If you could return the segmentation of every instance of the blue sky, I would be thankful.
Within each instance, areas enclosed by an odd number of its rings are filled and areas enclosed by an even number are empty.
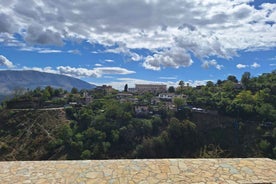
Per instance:
[[[62,0],[12,0],[8,1],[0,0],[0,70],[35,70],[73,76],[97,85],[107,84],[121,90],[126,83],[131,87],[136,83],[159,83],[176,86],[180,80],[187,82],[194,86],[203,84],[210,79],[215,82],[219,79],[225,79],[229,75],[236,75],[238,80],[244,72],[249,71],[253,77],[276,69],[276,3],[272,0],[185,0],[173,1],[151,0],[122,0],[118,1],[98,0],[92,0],[73,2]]]

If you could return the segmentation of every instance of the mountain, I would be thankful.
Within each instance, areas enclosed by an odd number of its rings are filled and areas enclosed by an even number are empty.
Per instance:
[[[3,95],[8,95],[12,94],[15,89],[34,89],[38,87],[42,87],[50,86],[54,88],[61,88],[69,91],[74,87],[80,90],[81,89],[92,89],[96,87],[95,85],[86,82],[72,77],[61,75],[48,73],[29,70],[24,71],[4,70],[0,72],[0,96]]]

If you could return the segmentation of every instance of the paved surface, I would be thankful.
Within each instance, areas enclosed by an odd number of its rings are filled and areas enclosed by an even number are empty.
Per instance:
[[[14,109],[10,109],[8,110],[19,111],[34,111],[32,110],[45,111],[58,110],[62,110],[66,108],[63,107],[57,107],[53,108],[36,108],[38,109],[32,108],[26,108]]]
[[[148,183],[203,183],[211,184],[214,183],[228,183],[232,184],[237,183],[276,183],[276,161],[268,159],[255,159],[164,159],[142,160],[119,160],[77,161],[26,161],[4,162],[0,162],[0,184],[8,183],[13,184],[20,183],[51,183],[55,184],[60,183],[81,183],[79,184],[94,183],[99,184],[106,183],[110,184],[121,183],[139,183],[143,184]]]

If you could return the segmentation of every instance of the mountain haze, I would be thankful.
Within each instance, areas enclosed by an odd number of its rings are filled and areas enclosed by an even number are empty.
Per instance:
[[[72,77],[56,74],[35,71],[29,70],[23,71],[3,70],[5,71],[0,71],[0,95],[7,95],[11,94],[14,90],[19,88],[30,89],[34,89],[38,87],[43,87],[50,86],[54,88],[61,88],[69,91],[74,87],[80,90],[81,89],[92,89],[96,87],[95,85],[86,82]]]

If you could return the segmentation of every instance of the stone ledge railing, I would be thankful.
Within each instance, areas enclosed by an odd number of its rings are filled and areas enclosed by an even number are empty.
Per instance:
[[[37,184],[42,183],[82,183],[80,184],[93,183],[100,184],[105,183],[112,184],[118,183],[122,184],[127,183],[176,183],[211,183],[256,183],[271,183],[276,184],[276,160],[261,158],[249,158],[243,159],[237,158],[235,159],[163,159],[119,160],[96,160],[74,161],[20,161],[0,162],[0,184],[33,183]]]

